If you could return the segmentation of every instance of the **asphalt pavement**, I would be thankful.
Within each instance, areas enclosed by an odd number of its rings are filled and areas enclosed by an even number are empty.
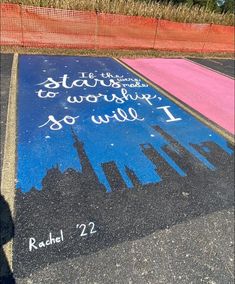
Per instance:
[[[16,185],[14,201],[14,217],[12,217],[6,202],[2,202],[1,223],[3,215],[8,220],[4,232],[8,232],[8,242],[13,237],[14,254],[4,254],[1,246],[1,255],[5,269],[5,277],[0,283],[39,284],[69,283],[76,284],[80,283],[103,284],[186,283],[227,284],[234,283],[234,218],[233,212],[234,188],[234,165],[233,146],[222,137],[203,124],[168,98],[114,60],[106,58],[99,58],[28,56],[20,58],[19,64],[17,102],[17,158],[16,173],[20,183]],[[63,72],[73,78],[75,71],[79,71],[84,84],[84,72],[92,73],[96,70],[97,74],[89,79],[90,84],[98,77],[102,85],[97,88],[99,94],[106,90],[111,74],[120,82],[124,80],[129,93],[134,87],[129,83],[143,84],[142,88],[153,98],[158,98],[158,110],[154,110],[154,101],[134,100],[128,106],[137,109],[139,120],[123,123],[121,128],[117,122],[104,126],[89,124],[88,120],[90,112],[96,114],[112,112],[115,105],[100,103],[91,106],[86,102],[80,110],[81,124],[65,131],[50,131],[48,123],[38,128],[39,122],[43,123],[44,114],[64,115],[69,108],[71,118],[77,108],[65,104],[63,100],[66,95],[63,88],[69,86],[68,79],[58,90],[58,99],[47,102],[42,98],[39,102],[35,94],[35,86],[56,86],[53,80],[45,82],[46,78],[61,78]],[[12,59],[12,55],[1,55],[1,127],[1,152],[4,144],[7,114],[7,107]],[[88,87],[82,90],[76,89],[74,94],[89,95],[92,89]],[[11,272],[6,260],[13,259],[13,276],[4,281]],[[108,183],[96,168],[98,160]],[[46,170],[39,183],[41,169],[45,167]],[[121,155],[126,158],[123,172]],[[155,173],[158,180],[147,183],[146,178],[150,180],[155,178]],[[224,72],[231,74],[230,68],[224,67]],[[108,76],[108,82],[100,79]],[[82,81],[73,81],[75,86]],[[69,164],[63,169],[63,162]],[[173,123],[170,127],[167,118]],[[100,150],[101,141],[104,149]],[[10,233],[13,227],[15,234]],[[137,118],[136,113],[131,119]],[[34,118],[31,111],[35,112]],[[113,92],[117,92],[114,86]],[[114,135],[119,131],[120,135]]]
[[[232,59],[210,59],[192,58],[188,58],[192,61],[200,64],[211,69],[234,78],[235,74],[235,61]]]
[[[10,85],[11,73],[12,62],[13,56],[12,54],[0,54],[0,71],[1,69],[0,76],[0,85],[1,83],[0,92],[0,105],[1,109],[0,116],[0,122],[1,126],[0,130],[1,138],[0,163],[1,163],[0,168],[2,168],[2,164],[4,149],[5,132],[6,126],[7,109],[8,101],[9,89]]]

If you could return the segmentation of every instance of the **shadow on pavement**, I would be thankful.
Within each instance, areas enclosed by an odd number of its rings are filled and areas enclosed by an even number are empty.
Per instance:
[[[10,284],[15,283],[14,277],[3,249],[3,246],[9,242],[14,236],[14,225],[10,209],[8,204],[2,195],[0,195],[0,283],[3,284]]]

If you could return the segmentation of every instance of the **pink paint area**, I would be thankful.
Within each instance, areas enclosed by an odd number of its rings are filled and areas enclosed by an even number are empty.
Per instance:
[[[206,117],[231,133],[234,134],[234,80],[183,59],[123,59],[124,62],[137,71],[164,89],[183,102],[202,114]]]

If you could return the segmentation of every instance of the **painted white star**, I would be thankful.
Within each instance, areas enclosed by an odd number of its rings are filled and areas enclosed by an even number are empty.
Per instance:
[[[109,145],[114,146],[113,142],[112,144]]]
[[[150,135],[151,137],[155,137],[155,135],[153,134]]]
[[[47,139],[52,138],[49,136],[44,137]]]

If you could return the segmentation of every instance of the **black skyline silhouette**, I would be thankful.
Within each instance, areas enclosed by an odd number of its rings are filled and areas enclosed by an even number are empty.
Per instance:
[[[25,194],[19,189],[16,193],[16,212],[14,250],[14,274],[23,277],[35,270],[44,267],[47,263],[56,262],[62,259],[73,258],[85,254],[89,254],[122,242],[141,238],[158,230],[163,229],[196,217],[227,208],[233,206],[234,162],[234,156],[227,153],[216,144],[210,141],[197,145],[192,143],[191,146],[217,167],[213,171],[206,167],[172,137],[158,126],[153,127],[168,143],[162,148],[188,176],[181,177],[149,143],[139,145],[146,157],[156,166],[156,171],[161,178],[161,182],[143,185],[133,171],[126,166],[126,172],[133,184],[132,189],[127,187],[114,161],[109,161],[101,165],[112,189],[110,193],[106,193],[106,188],[100,182],[93,169],[85,150],[84,145],[72,130],[74,143],[81,165],[81,172],[71,168],[62,173],[57,165],[48,170],[42,181],[42,190],[32,189]],[[66,240],[62,244],[40,249],[29,253],[28,246],[28,241],[30,237],[40,240],[45,240],[50,232],[57,233],[62,228]],[[83,238],[79,238],[75,224],[85,224],[93,221],[96,225],[97,234]],[[187,192],[186,196],[181,193]],[[206,152],[205,148],[211,150]]]
[[[48,170],[46,175],[42,181],[43,188],[45,184],[49,185],[50,181],[54,180],[53,176],[56,176],[58,180],[69,174],[76,176],[76,180],[80,180],[81,185],[86,184],[88,180],[92,180],[93,186],[94,185],[102,191],[106,191],[105,186],[100,182],[98,177],[94,170],[84,147],[84,143],[80,140],[72,128],[71,131],[74,142],[73,146],[75,147],[81,166],[81,171],[77,171],[71,168],[67,169],[64,174],[60,170],[58,165],[56,165],[52,168]],[[162,149],[185,173],[187,175],[191,176],[198,172],[202,172],[209,169],[199,160],[159,126],[153,126],[154,130],[158,132],[168,143]],[[162,157],[152,145],[150,142],[145,144],[140,144],[140,148],[145,155],[156,167],[156,172],[161,178],[163,180],[171,178],[172,179],[178,178],[179,175],[174,168],[170,166],[166,160]],[[101,164],[103,170],[111,188],[112,192],[128,188],[115,162],[116,161],[109,161]],[[190,144],[192,147],[213,164],[217,164],[219,162],[214,155],[209,154],[204,150],[204,146],[212,152],[220,153],[222,150],[218,145],[212,142],[207,142],[200,145]],[[138,188],[143,186],[134,171],[126,166],[126,172],[133,185],[133,188]],[[222,160],[229,158],[229,154],[223,151]],[[30,190],[36,190],[34,187]],[[220,161],[221,163],[221,157],[219,157]]]

